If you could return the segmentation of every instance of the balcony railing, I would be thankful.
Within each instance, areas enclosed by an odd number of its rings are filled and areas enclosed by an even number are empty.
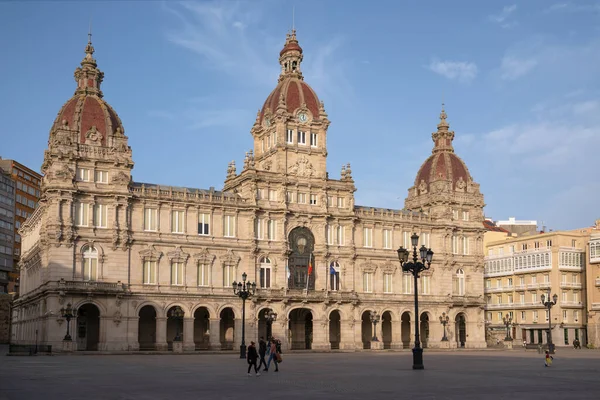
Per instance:
[[[582,283],[565,282],[561,282],[560,287],[563,288],[568,288],[581,289],[582,287]]]

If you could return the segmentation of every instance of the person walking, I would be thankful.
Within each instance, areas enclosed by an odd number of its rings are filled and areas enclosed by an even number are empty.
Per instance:
[[[545,354],[545,367],[550,367],[552,364],[553,357],[549,354],[549,351],[546,351]]]
[[[259,348],[260,362],[258,366],[259,370],[264,364],[264,368],[263,371],[268,371],[266,360],[267,344],[263,337],[260,337],[259,344]]]
[[[260,373],[257,364],[258,355],[254,340],[250,342],[252,343],[248,346],[247,351],[247,360],[249,365],[248,368],[248,376],[252,376],[250,372],[253,365],[255,367],[254,368],[256,376],[260,376]]]
[[[271,338],[270,349],[270,355],[268,360],[267,367],[265,371],[268,371],[269,367],[270,367],[271,361],[274,361],[275,368],[275,372],[278,372],[277,350],[277,346],[275,338]]]

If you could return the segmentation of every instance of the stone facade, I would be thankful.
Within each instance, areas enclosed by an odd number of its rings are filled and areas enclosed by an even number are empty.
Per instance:
[[[330,122],[323,103],[304,81],[300,68],[303,55],[294,32],[290,33],[280,54],[281,74],[276,88],[268,97],[251,130],[253,144],[239,173],[234,163],[230,163],[223,191],[158,186],[131,180],[132,154],[122,123],[113,109],[103,100],[100,85],[104,75],[97,68],[91,41],[75,75],[78,86],[74,96],[64,105],[52,127],[43,166],[42,198],[40,206],[22,229],[23,255],[20,264],[22,280],[13,315],[15,342],[31,342],[37,325],[41,331],[40,342],[60,349],[67,327],[60,309],[72,304],[78,311],[69,328],[78,350],[171,349],[175,337],[182,337],[183,351],[237,348],[241,342],[243,303],[232,291],[233,281],[240,281],[243,272],[257,284],[256,294],[245,303],[246,341],[271,334],[281,340],[284,349],[368,349],[373,335],[369,314],[373,310],[382,317],[375,334],[387,349],[412,347],[415,319],[421,324],[421,341],[428,347],[484,347],[483,250],[483,197],[464,164],[454,153],[446,113],[442,110],[437,131],[432,134],[435,148],[410,189],[403,211],[354,205],[355,184],[350,164],[342,166],[340,179],[332,179],[327,172],[327,136]],[[419,280],[420,316],[414,317],[413,277],[402,273],[396,249],[400,246],[410,247],[410,234],[419,233],[421,243],[435,251],[432,266]],[[451,319],[447,327],[450,342],[440,342],[444,332],[438,318],[444,311]],[[271,310],[277,313],[277,320],[270,326],[264,316]]]

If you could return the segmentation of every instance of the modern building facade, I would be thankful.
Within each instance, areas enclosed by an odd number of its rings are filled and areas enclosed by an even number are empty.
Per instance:
[[[14,230],[15,218],[14,214],[15,190],[15,185],[13,180],[10,175],[0,170],[0,293],[8,293],[9,289],[9,275],[13,270],[14,263],[13,258]]]
[[[512,234],[518,236],[522,236],[528,234],[534,234],[538,233],[538,228],[536,220],[518,220],[514,217],[509,217],[509,220],[500,220],[495,222],[495,225],[498,227],[506,230]]]
[[[436,131],[432,134],[433,150],[420,169],[402,211],[355,205],[355,187],[350,163],[342,167],[339,179],[330,178],[327,169],[329,121],[324,105],[301,75],[303,53],[294,32],[288,35],[279,56],[282,73],[251,128],[252,144],[239,171],[231,162],[222,191],[160,186],[132,180],[133,158],[123,124],[99,89],[104,75],[98,68],[89,42],[81,66],[75,71],[76,94],[63,105],[52,127],[43,165],[42,197],[39,207],[21,228],[22,245],[20,297],[14,302],[13,340],[18,343],[32,342],[35,329],[40,329],[40,342],[60,349],[68,325],[59,310],[70,304],[78,310],[70,328],[78,350],[108,350],[169,349],[177,336],[182,336],[184,351],[237,348],[241,344],[242,303],[231,288],[244,272],[257,284],[256,294],[246,303],[246,341],[271,333],[282,340],[285,349],[368,349],[373,333],[369,315],[374,311],[382,318],[375,331],[385,348],[412,347],[415,322],[421,325],[421,341],[428,347],[442,347],[443,328],[438,319],[444,312],[452,319],[447,328],[451,347],[484,348],[483,251],[483,196],[462,160],[454,154],[453,139],[444,109]],[[435,251],[432,267],[419,278],[420,315],[414,315],[413,278],[401,271],[396,249],[410,246],[411,233],[420,234],[419,242]],[[278,314],[277,320],[270,326],[264,316],[271,310]]]
[[[21,238],[18,231],[27,218],[31,216],[36,208],[41,195],[40,184],[41,186],[41,175],[33,170],[14,160],[0,158],[0,169],[11,176],[15,186],[14,205],[14,219],[13,246],[13,255],[14,265],[18,265],[21,252]],[[18,291],[19,274],[17,270],[9,272],[9,292],[14,292]]]
[[[575,231],[558,231],[513,237],[508,237],[487,243],[486,249],[485,268],[486,326],[495,337],[502,338],[506,336],[505,318],[513,321],[510,327],[511,337],[520,343],[547,343],[549,322],[551,326],[553,343],[557,346],[570,346],[575,339],[579,339],[583,346],[586,342],[586,250],[589,234],[585,232]],[[558,302],[552,307],[550,316],[546,307],[542,303],[541,297],[551,298],[555,293],[558,297]]]

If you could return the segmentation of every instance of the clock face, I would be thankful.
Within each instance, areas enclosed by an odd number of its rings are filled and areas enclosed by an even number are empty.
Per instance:
[[[308,119],[307,115],[304,113],[299,113],[298,116],[298,120],[301,122],[306,122]]]

